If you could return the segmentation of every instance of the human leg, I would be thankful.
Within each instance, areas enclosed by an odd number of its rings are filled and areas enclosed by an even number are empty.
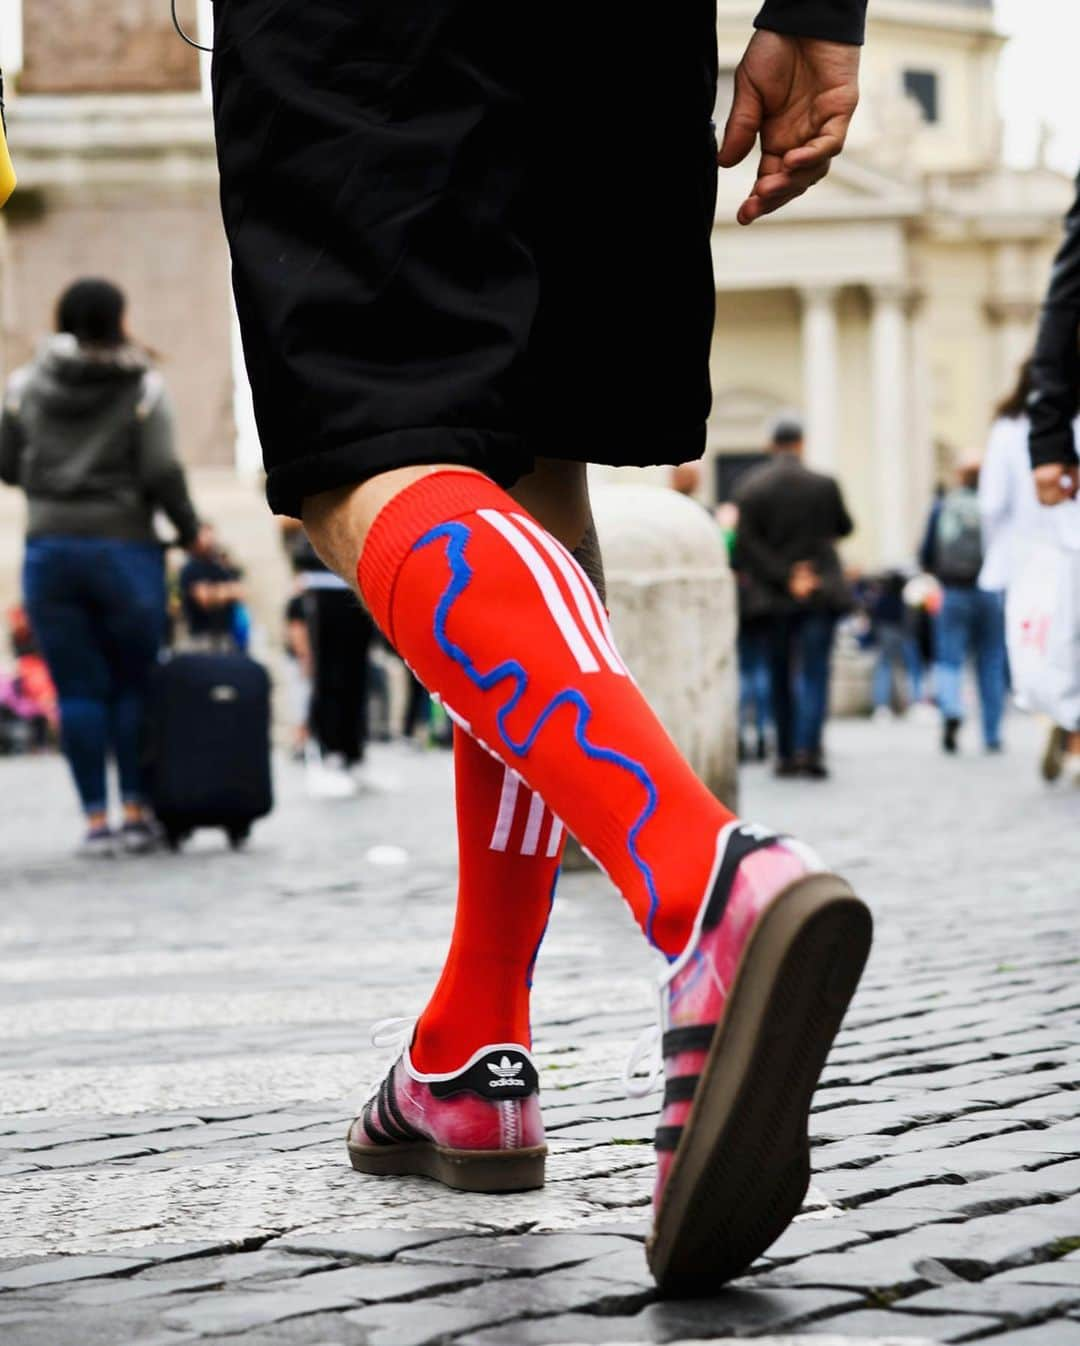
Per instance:
[[[796,746],[796,705],[793,664],[793,646],[795,619],[788,614],[776,614],[768,620],[768,655],[773,711],[777,740],[777,771],[783,773],[793,769]]]
[[[91,834],[106,828],[108,800],[106,774],[109,673],[104,653],[100,647],[91,608],[82,590],[82,565],[69,544],[53,539],[33,539],[28,541],[23,576],[24,595],[30,622],[57,689],[60,711],[61,746],[70,768]]]
[[[459,1070],[477,1050],[494,1043],[531,1047],[529,997],[535,963],[551,911],[564,844],[564,826],[522,782],[518,775],[459,728],[454,728],[454,749],[459,866],[456,918],[448,956],[436,990],[420,1018],[411,1052],[412,1065],[424,1072]],[[514,490],[516,500],[527,499],[536,516],[550,520],[553,534],[565,545],[575,548],[591,528],[583,464],[543,463]],[[599,570],[598,547],[591,568]]]
[[[827,716],[830,675],[830,662],[835,623],[830,613],[808,612],[801,619],[796,636],[800,676],[800,693],[797,711],[796,752],[804,757],[808,766],[814,768],[821,765],[824,728]]]
[[[942,605],[935,624],[935,689],[944,724],[944,748],[952,753],[956,748],[956,734],[963,721],[963,677],[969,642],[970,613],[967,590],[951,587],[946,588]]]
[[[133,828],[142,822],[146,802],[142,768],[142,747],[150,679],[159,656],[165,632],[166,606],[164,562],[161,548],[155,544],[101,542],[91,581],[110,671],[109,720],[109,741],[116,763],[126,820]]]
[[[975,623],[974,638],[977,680],[979,692],[984,743],[988,749],[995,750],[1001,746],[1001,724],[1004,712],[1007,686],[1007,672],[1004,609],[1004,594],[977,589],[974,593]]]

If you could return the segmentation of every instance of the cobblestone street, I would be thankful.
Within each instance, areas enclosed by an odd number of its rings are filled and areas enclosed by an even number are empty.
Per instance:
[[[806,1211],[750,1274],[711,1302],[656,1303],[644,1259],[657,1099],[628,1100],[621,1081],[625,1055],[652,1012],[651,962],[620,901],[597,874],[566,876],[537,973],[536,1040],[551,1153],[546,1190],[517,1196],[458,1195],[426,1181],[364,1178],[349,1169],[343,1141],[349,1111],[386,1056],[367,1045],[373,1019],[418,1012],[435,978],[451,920],[454,865],[449,756],[382,748],[375,761],[399,789],[331,805],[307,800],[297,767],[278,763],[279,808],[242,855],[205,833],[183,855],[88,863],[65,858],[77,830],[69,783],[59,759],[2,761],[4,893],[0,910],[0,1339],[8,1346],[180,1346],[184,1343],[410,1346],[452,1340],[481,1344],[696,1341],[740,1337],[947,1342],[988,1338],[1015,1346],[1080,1346],[1080,888],[1075,853],[1080,791],[1045,788],[1037,778],[1038,727],[1013,718],[1005,757],[940,757],[934,724],[839,723],[831,729],[835,779],[822,785],[776,780],[756,766],[744,771],[742,813],[809,839],[873,906],[879,934],[869,969],[815,1098],[815,1177]]]

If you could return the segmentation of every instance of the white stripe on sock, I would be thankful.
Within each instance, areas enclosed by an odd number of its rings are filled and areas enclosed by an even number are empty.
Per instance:
[[[595,588],[571,554],[533,521],[526,516],[515,514],[511,518],[534,536],[555,563],[570,591],[584,627],[604,661],[612,672],[620,676],[626,676],[626,670],[612,645],[598,623],[596,614],[588,596],[588,591],[592,590],[595,598]]]
[[[539,794],[533,793],[530,805],[521,851],[522,855],[533,856],[537,853],[540,835],[545,809],[544,801]]]
[[[600,672],[600,666],[576,624],[550,570],[537,550],[507,516],[491,509],[481,509],[477,513],[505,538],[523,561],[533,577],[557,626],[583,674]]]
[[[548,858],[554,858],[557,854],[561,842],[564,829],[563,823],[556,816],[552,814],[552,820],[546,854]]]
[[[489,849],[499,852],[505,852],[515,816],[517,798],[520,786],[520,780],[509,767],[505,767],[498,813]]]

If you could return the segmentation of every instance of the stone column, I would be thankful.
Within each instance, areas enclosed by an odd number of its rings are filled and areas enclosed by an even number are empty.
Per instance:
[[[932,402],[933,393],[929,346],[929,335],[924,300],[918,295],[911,305],[909,332],[910,405],[911,471],[908,502],[917,542],[919,527],[929,509],[936,480],[936,457],[933,431]]]
[[[883,286],[872,289],[871,342],[873,405],[873,447],[876,487],[876,503],[877,561],[887,566],[909,561],[916,545],[911,517],[911,449],[908,412],[909,408],[908,323],[905,290],[898,286]]]
[[[836,472],[839,431],[839,385],[837,289],[829,285],[801,289],[802,309],[803,394],[808,466],[831,473]]]

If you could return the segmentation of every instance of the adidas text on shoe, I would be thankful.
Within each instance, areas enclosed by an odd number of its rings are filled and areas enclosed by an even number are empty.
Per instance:
[[[662,1295],[708,1296],[746,1269],[774,1242],[798,1212],[809,1184],[810,1161],[807,1125],[811,1098],[827,1054],[861,975],[871,942],[871,914],[841,878],[822,872],[814,854],[797,842],[733,822],[719,836],[714,876],[686,951],[664,974],[661,989],[665,1095],[656,1141],[658,1166],[654,1227],[647,1245],[648,1259]]]
[[[448,1074],[423,1074],[415,1069],[406,1048],[348,1130],[347,1145],[352,1168],[369,1175],[425,1175],[459,1190],[495,1193],[526,1190],[543,1187],[546,1153],[540,1109],[538,1073],[527,1049],[513,1044],[499,1044],[478,1049],[461,1070]]]

